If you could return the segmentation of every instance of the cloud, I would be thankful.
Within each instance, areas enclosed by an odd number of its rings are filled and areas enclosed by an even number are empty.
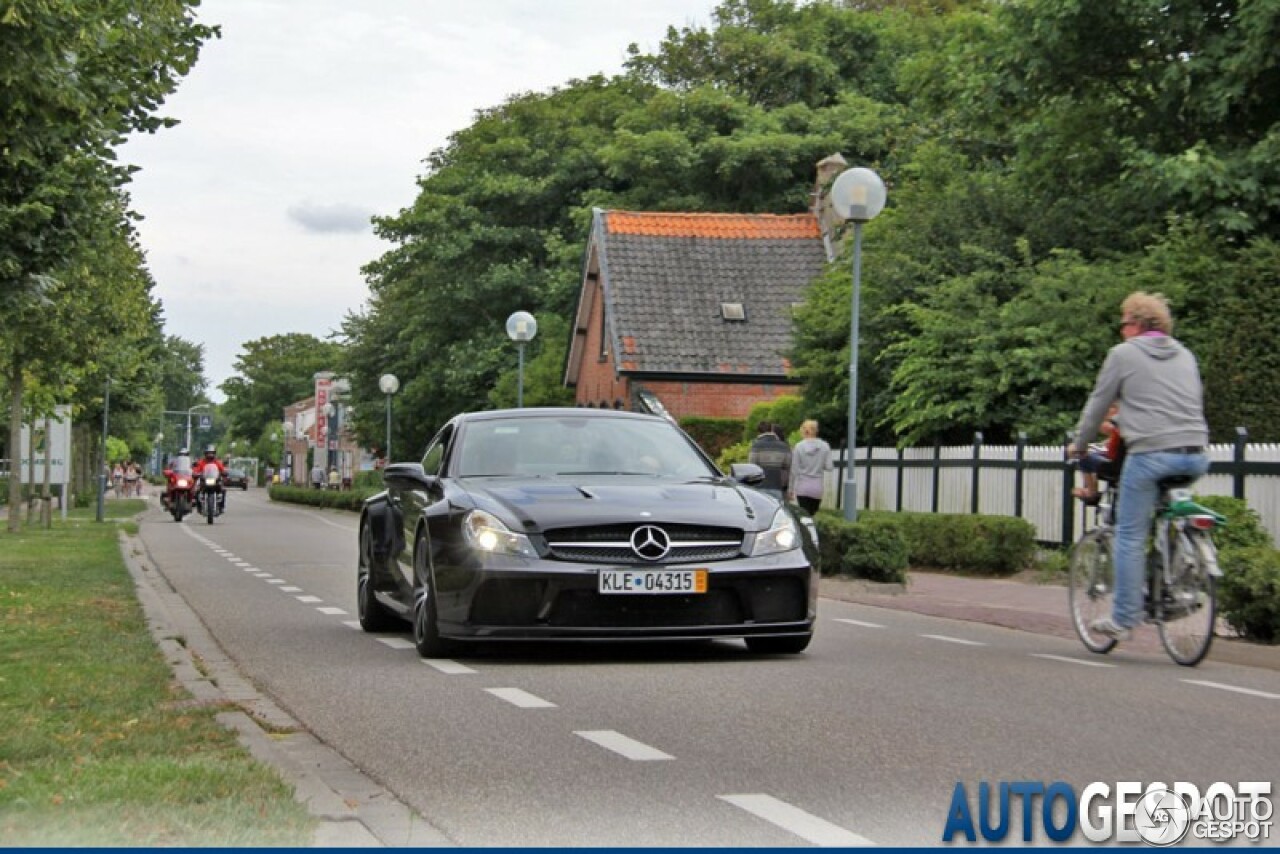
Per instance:
[[[290,206],[287,210],[288,217],[308,232],[317,233],[361,233],[371,229],[370,218],[375,214],[371,210],[341,203],[328,205],[306,202]]]

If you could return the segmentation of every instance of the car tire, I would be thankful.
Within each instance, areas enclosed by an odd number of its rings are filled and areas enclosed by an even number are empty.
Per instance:
[[[367,522],[361,526],[359,541],[359,553],[357,575],[357,603],[358,619],[362,630],[368,633],[384,632],[400,629],[403,625],[395,615],[378,602],[374,592],[372,535],[370,527]]]
[[[777,637],[771,636],[758,636],[745,638],[745,642],[749,651],[759,654],[797,654],[803,652],[808,646],[812,639],[812,632],[806,635]]]
[[[446,657],[455,651],[457,645],[440,637],[436,606],[436,597],[426,554],[427,550],[425,538],[420,535],[417,539],[414,552],[414,588],[412,620],[415,647],[422,658],[435,658]]]

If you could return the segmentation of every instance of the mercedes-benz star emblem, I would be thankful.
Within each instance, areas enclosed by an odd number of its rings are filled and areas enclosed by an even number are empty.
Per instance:
[[[641,558],[648,561],[657,561],[666,556],[670,549],[670,538],[664,530],[656,526],[644,525],[636,528],[631,535],[630,541],[633,551]]]

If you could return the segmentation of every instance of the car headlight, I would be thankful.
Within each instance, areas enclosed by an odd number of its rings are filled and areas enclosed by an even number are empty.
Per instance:
[[[471,510],[463,520],[462,528],[465,539],[470,546],[480,552],[495,554],[510,554],[536,558],[537,553],[527,536],[513,532],[495,516],[482,510]]]
[[[759,556],[789,551],[799,547],[801,534],[791,515],[784,509],[779,509],[776,514],[769,529],[762,533],[756,535],[751,552],[752,556]]]

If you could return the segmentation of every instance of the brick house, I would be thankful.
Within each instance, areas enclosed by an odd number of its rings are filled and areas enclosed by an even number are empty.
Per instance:
[[[746,417],[754,404],[799,391],[800,382],[791,377],[786,352],[792,344],[792,314],[811,282],[823,272],[829,257],[814,213],[790,215],[638,212],[595,209],[588,245],[583,280],[563,382],[574,390],[577,405],[665,413],[677,419],[689,416]]]

